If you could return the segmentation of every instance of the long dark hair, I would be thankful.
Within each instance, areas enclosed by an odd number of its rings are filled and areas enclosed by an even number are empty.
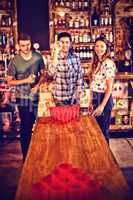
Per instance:
[[[94,45],[94,47],[95,49],[96,42],[101,41],[105,43],[106,45],[106,51],[102,58],[102,60],[99,60],[99,59],[95,51],[96,50],[92,51],[94,52],[93,55],[93,61],[91,67],[91,69],[88,76],[88,77],[91,82],[94,73],[97,67],[97,73],[100,69],[101,65],[106,58],[110,58],[110,47],[109,43],[105,37],[103,36],[99,36],[101,37],[96,38]],[[98,65],[99,63],[99,67]]]

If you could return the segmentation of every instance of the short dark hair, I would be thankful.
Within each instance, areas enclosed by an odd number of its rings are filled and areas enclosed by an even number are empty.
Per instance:
[[[27,33],[20,33],[18,37],[18,42],[21,40],[31,40],[30,34],[29,36]]]
[[[58,42],[62,37],[68,37],[71,43],[72,39],[70,33],[66,32],[60,32],[57,37]]]

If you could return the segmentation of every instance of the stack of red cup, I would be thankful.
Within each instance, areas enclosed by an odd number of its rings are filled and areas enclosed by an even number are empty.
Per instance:
[[[71,122],[69,121],[76,120],[79,116],[79,111],[80,109],[79,105],[73,105],[69,106],[63,106],[51,107],[50,110],[51,119],[55,122],[64,123]]]
[[[83,200],[102,200],[101,185],[98,180],[97,182],[92,175],[88,175],[86,172],[79,168],[73,168],[71,164],[64,163],[57,166],[54,170],[52,174],[43,178],[39,183],[33,185],[32,190],[32,200]]]

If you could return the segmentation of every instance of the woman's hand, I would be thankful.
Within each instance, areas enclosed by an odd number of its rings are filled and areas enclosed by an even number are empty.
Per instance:
[[[104,107],[104,106],[100,104],[97,108],[93,111],[92,116],[99,116],[103,113]]]
[[[89,115],[92,115],[93,111],[93,105],[91,103],[88,108],[88,111]]]
[[[35,87],[31,88],[31,93],[34,94],[38,92],[39,88],[39,86],[37,84]]]

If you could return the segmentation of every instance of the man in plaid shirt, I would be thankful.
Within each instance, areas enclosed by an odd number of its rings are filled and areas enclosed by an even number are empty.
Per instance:
[[[71,36],[69,33],[65,32],[61,32],[60,34],[59,32],[57,39],[55,39],[55,43],[52,57],[51,64],[49,67],[49,71],[50,73],[53,77],[53,86],[52,91],[54,99],[56,105],[68,105],[77,104],[79,99],[80,93],[82,92],[83,88],[83,77],[80,64],[80,60],[78,56],[71,49]]]

